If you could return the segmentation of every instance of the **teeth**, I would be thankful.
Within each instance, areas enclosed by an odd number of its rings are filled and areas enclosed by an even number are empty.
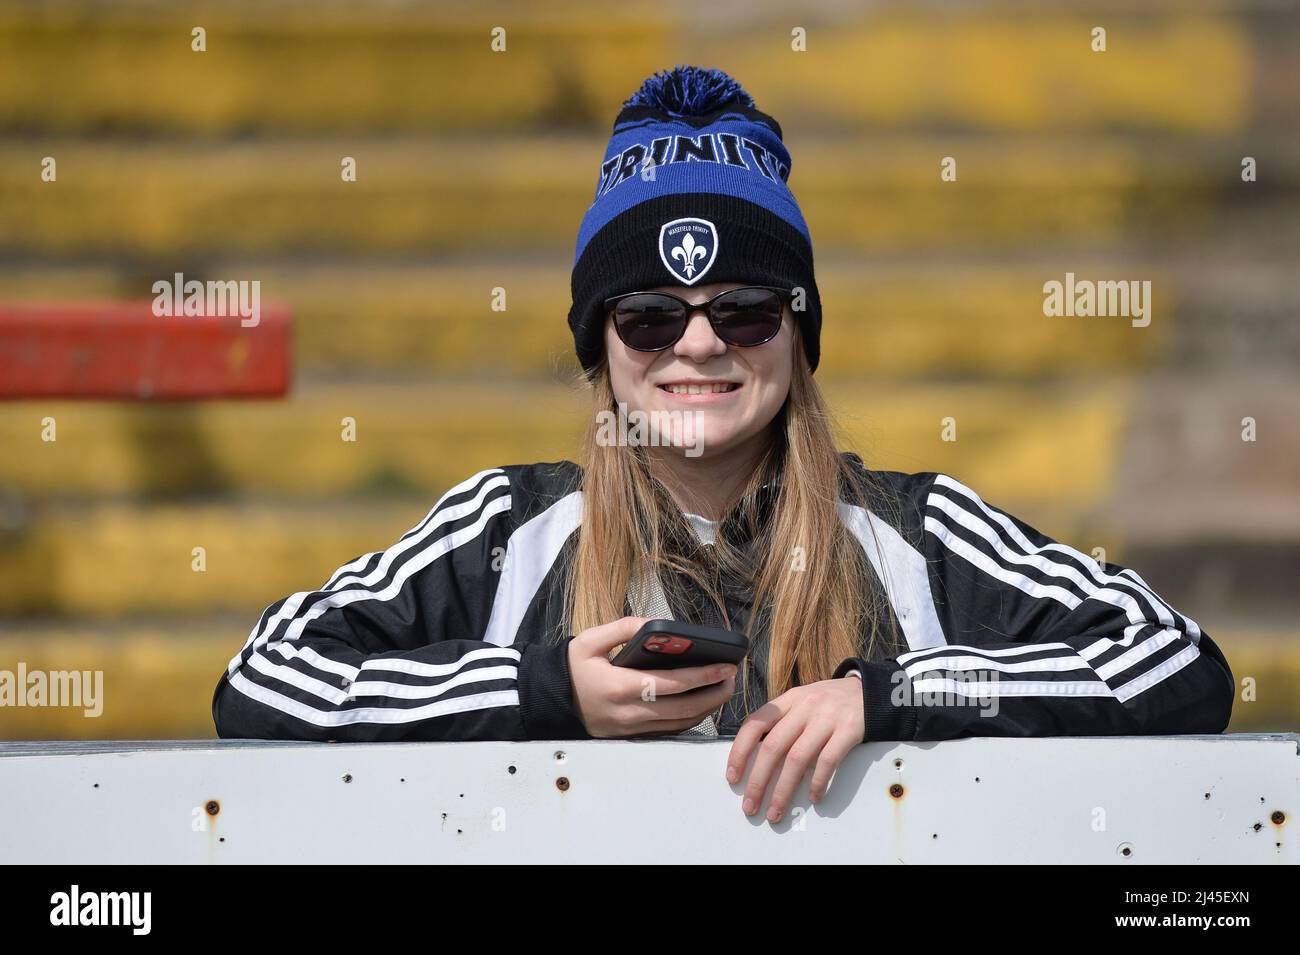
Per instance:
[[[724,393],[732,390],[734,386],[728,382],[703,385],[683,385],[675,384],[666,386],[667,390],[674,394],[693,394]]]

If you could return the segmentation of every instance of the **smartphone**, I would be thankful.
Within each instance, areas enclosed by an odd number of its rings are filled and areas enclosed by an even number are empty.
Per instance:
[[[645,670],[670,669],[725,663],[739,664],[748,651],[749,643],[747,636],[727,630],[673,620],[655,619],[646,622],[623,648],[611,663],[616,666]]]

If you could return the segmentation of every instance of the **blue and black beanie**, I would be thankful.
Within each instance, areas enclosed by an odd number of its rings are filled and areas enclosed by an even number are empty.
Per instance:
[[[727,73],[687,65],[652,76],[622,105],[601,167],[595,198],[582,220],[576,245],[569,321],[580,362],[589,373],[598,366],[604,352],[605,298],[657,286],[740,282],[803,289],[803,310],[796,311],[810,368],[817,369],[822,308],[814,279],[812,246],[808,228],[787,182],[792,164],[778,121],[756,109],[752,97]]]

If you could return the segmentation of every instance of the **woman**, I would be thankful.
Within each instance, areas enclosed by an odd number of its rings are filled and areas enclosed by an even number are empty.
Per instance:
[[[734,784],[746,774],[743,811],[755,813],[771,787],[768,819],[780,819],[806,775],[816,802],[845,753],[864,740],[934,740],[958,737],[1220,732],[1228,722],[1235,686],[1223,655],[1193,621],[1172,609],[1131,569],[1096,562],[987,504],[952,476],[868,470],[856,455],[837,452],[825,404],[815,383],[821,316],[807,226],[786,183],[791,164],[778,127],[730,77],[686,66],[649,79],[620,112],[577,243],[569,322],[594,404],[582,461],[500,467],[477,474],[451,490],[396,545],[345,564],[319,591],[297,593],[269,607],[217,686],[213,713],[220,736],[348,740],[617,738],[653,734],[734,735],[725,773]],[[745,632],[752,648],[741,667],[711,666],[650,673],[612,667],[609,656],[650,617],[685,619]]]

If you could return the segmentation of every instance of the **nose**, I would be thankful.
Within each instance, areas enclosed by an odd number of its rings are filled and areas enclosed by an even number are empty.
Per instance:
[[[727,346],[715,333],[709,321],[707,312],[703,306],[696,306],[688,315],[688,325],[682,337],[674,347],[674,353],[697,362],[703,361],[726,352]]]

